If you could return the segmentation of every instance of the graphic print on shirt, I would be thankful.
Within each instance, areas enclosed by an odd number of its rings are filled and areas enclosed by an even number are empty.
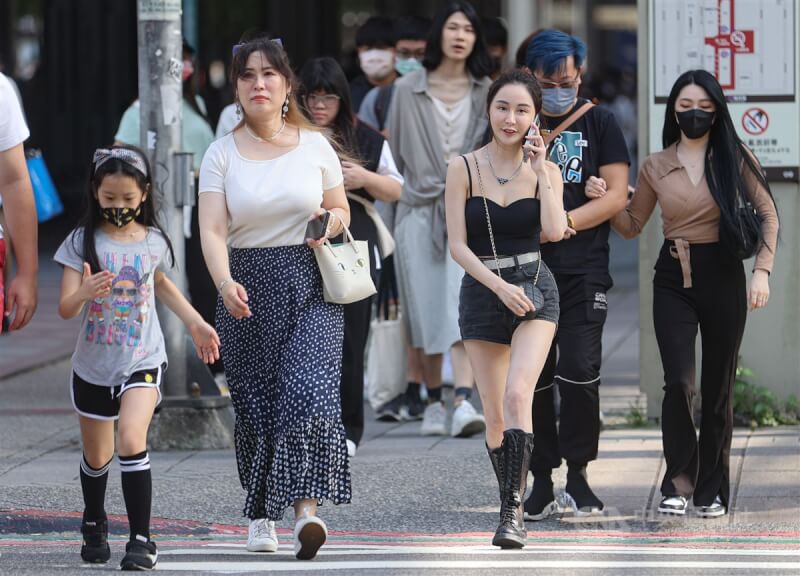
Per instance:
[[[142,327],[149,317],[151,291],[151,272],[144,272],[145,269],[152,270],[158,262],[148,254],[136,254],[131,258],[128,254],[104,253],[104,268],[116,274],[112,281],[110,297],[92,299],[88,313],[86,332],[86,340],[98,344],[124,346],[137,348],[141,346]]]
[[[584,149],[588,146],[588,142],[584,138],[582,132],[562,131],[554,140],[551,145],[550,154],[550,159],[558,166],[562,173],[562,182],[579,184],[583,182],[583,166],[584,162],[583,153]]]

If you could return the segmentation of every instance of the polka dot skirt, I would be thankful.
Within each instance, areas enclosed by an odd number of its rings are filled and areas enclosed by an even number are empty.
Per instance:
[[[247,289],[252,317],[236,321],[218,298],[216,323],[222,343],[222,353],[236,419],[235,440],[239,476],[242,486],[247,492],[243,515],[249,518],[282,519],[285,509],[299,499],[329,500],[336,504],[351,502],[351,483],[344,428],[342,424],[339,388],[344,324],[342,306],[323,301],[321,277],[311,249],[303,245],[273,248],[231,249],[231,275]]]

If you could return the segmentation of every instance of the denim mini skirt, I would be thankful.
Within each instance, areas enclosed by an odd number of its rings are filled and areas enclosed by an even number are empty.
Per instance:
[[[459,303],[459,324],[462,340],[479,340],[510,345],[513,334],[517,327],[527,320],[514,314],[500,299],[495,293],[468,274],[465,274],[461,283]],[[560,313],[558,288],[552,274],[543,261],[541,267],[536,285],[544,296],[544,305],[537,311],[535,319],[549,321],[557,325]],[[534,283],[539,265],[538,261],[500,269],[502,279],[512,284]]]

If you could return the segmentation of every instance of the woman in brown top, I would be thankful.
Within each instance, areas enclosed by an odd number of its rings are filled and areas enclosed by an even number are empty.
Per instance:
[[[663,134],[664,150],[647,157],[641,168],[635,195],[626,210],[611,220],[615,230],[627,239],[639,235],[657,203],[661,206],[665,241],[655,267],[653,312],[655,329],[665,377],[662,417],[663,446],[667,466],[661,489],[663,497],[657,510],[662,513],[684,515],[691,496],[698,516],[711,517],[726,515],[730,494],[729,457],[732,434],[732,392],[739,348],[743,333],[748,305],[751,310],[765,306],[769,298],[769,279],[777,242],[778,220],[775,204],[757,161],[736,134],[721,87],[712,75],[702,69],[683,73],[673,86],[667,104]],[[753,205],[761,221],[761,236],[748,295],[743,265],[729,232],[737,221],[737,197]],[[692,407],[695,391],[695,341],[699,325],[702,336],[702,368],[701,383],[702,417],[699,442],[695,434]],[[602,193],[603,182],[595,178],[586,194]]]

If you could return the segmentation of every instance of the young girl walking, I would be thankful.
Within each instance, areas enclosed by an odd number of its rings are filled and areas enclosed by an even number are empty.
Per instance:
[[[175,263],[171,243],[155,217],[151,173],[145,155],[137,148],[115,147],[94,152],[87,211],[78,227],[64,241],[53,258],[64,267],[58,313],[67,320],[82,313],[82,327],[72,359],[71,396],[80,421],[83,454],[79,469],[85,506],[81,529],[83,536],[81,555],[85,562],[104,563],[110,559],[107,518],[104,505],[108,471],[115,447],[114,420],[119,420],[117,446],[122,479],[122,488],[130,526],[130,537],[121,566],[123,570],[153,569],[157,560],[156,544],[150,540],[151,484],[150,462],[146,446],[147,432],[154,410],[161,400],[160,383],[167,361],[163,336],[155,309],[155,295],[187,325],[200,358],[208,364],[219,358],[219,337],[162,271]]]

